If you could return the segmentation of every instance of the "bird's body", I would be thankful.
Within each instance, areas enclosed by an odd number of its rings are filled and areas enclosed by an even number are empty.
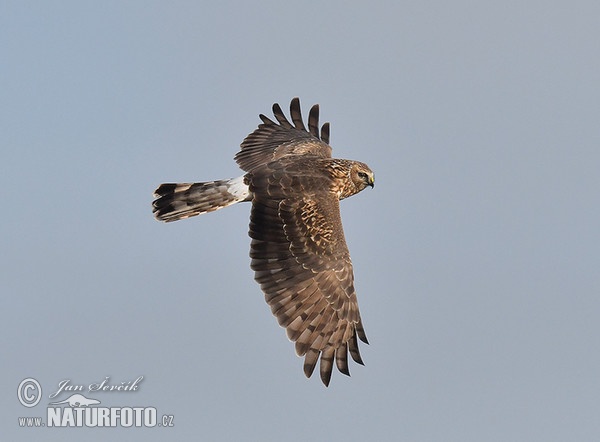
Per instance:
[[[341,223],[339,201],[375,184],[373,174],[365,163],[332,158],[329,143],[329,125],[324,123],[319,137],[317,104],[310,111],[307,132],[302,121],[299,100],[293,99],[290,108],[293,126],[286,118],[277,103],[272,107],[278,124],[260,114],[263,123],[244,140],[235,159],[246,173],[238,178],[201,183],[163,184],[155,192],[153,207],[156,218],[163,221],[173,221],[220,209],[239,202],[252,201],[249,234],[251,238],[251,266],[270,306],[280,325],[285,327],[289,338],[295,342],[297,355],[305,356],[304,373],[310,377],[320,357],[320,375],[325,385],[329,385],[334,359],[341,373],[349,374],[347,356],[349,351],[355,361],[362,364],[357,339],[367,342],[359,312],[354,288],[352,266]]]

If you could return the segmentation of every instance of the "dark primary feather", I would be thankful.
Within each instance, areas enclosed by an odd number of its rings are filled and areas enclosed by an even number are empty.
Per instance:
[[[277,121],[276,123],[261,113],[260,117],[263,122],[255,131],[247,136],[241,144],[241,150],[235,155],[235,160],[243,170],[250,171],[256,167],[289,155],[313,155],[326,158],[331,158],[331,148],[328,144],[329,140],[329,124],[325,123],[322,128],[320,139],[318,133],[318,124],[319,110],[318,105],[314,105],[309,113],[309,128],[310,132],[306,131],[302,118],[299,99],[294,97],[290,105],[290,113],[293,124],[287,119],[278,103],[273,105],[273,112]]]

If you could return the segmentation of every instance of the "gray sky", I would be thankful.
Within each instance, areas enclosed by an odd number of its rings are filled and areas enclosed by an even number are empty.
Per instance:
[[[487,2],[115,2],[4,2],[0,8],[1,59],[0,78],[0,180],[4,210],[1,218],[2,334],[1,433],[10,440],[106,440],[198,440],[591,441],[600,439],[599,261],[600,61],[598,54],[600,2],[504,1]],[[284,331],[276,324],[249,267],[248,204],[168,225],[154,221],[150,205],[154,188],[164,181],[201,181],[241,175],[232,158],[240,143],[277,101],[286,109],[292,96],[300,96],[304,111],[319,102],[323,121],[331,121],[334,156],[367,162],[376,174],[376,187],[341,203],[345,230],[353,261],[361,313],[371,345],[361,347],[366,366],[351,365],[351,379],[336,372],[327,390],[315,376],[308,381]],[[85,386],[108,377],[115,384],[145,376],[138,391],[84,393],[108,406],[147,406],[174,417],[173,428],[18,428],[18,416],[45,416],[50,394],[62,379]],[[32,377],[42,385],[43,398],[37,407],[24,408],[15,395],[20,381]]]

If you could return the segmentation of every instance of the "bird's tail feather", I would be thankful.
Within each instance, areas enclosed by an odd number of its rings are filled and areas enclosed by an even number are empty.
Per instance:
[[[178,220],[217,210],[238,202],[250,200],[250,193],[243,176],[235,179],[196,183],[168,183],[162,184],[153,192],[156,199],[152,202],[154,215],[158,220],[169,222]]]

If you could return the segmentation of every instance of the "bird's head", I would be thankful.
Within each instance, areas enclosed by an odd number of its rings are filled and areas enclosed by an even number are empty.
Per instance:
[[[350,170],[350,178],[357,190],[358,193],[367,187],[367,186],[374,187],[374,174],[371,170],[366,164],[359,162],[354,162]]]

